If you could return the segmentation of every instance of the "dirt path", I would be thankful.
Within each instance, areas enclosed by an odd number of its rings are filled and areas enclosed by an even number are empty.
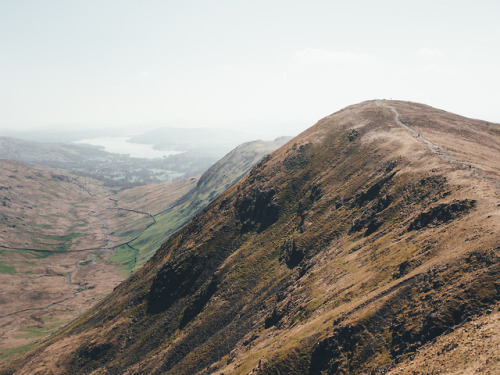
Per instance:
[[[453,164],[459,168],[470,172],[471,177],[483,180],[499,195],[500,193],[500,180],[485,176],[481,169],[445,151],[444,149],[427,139],[418,131],[402,121],[399,113],[396,108],[381,100],[376,100],[376,106],[388,108],[394,115],[396,123],[408,132],[411,136],[415,138],[434,154],[441,158],[445,162]]]

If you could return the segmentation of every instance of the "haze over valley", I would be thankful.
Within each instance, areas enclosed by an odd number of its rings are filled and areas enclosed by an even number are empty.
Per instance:
[[[107,186],[119,188],[170,181],[200,175],[218,160],[242,143],[255,140],[255,134],[221,129],[195,129],[162,128],[134,136],[103,136],[90,138],[94,132],[59,132],[59,136],[53,138],[62,140],[56,143],[34,141],[39,134],[28,132],[16,133],[24,138],[2,137],[0,131],[0,158],[23,162],[29,164],[61,169],[84,176],[100,180]]]
[[[497,100],[500,83],[500,2],[496,0],[347,1],[301,0],[210,1],[28,0],[0,2],[0,375],[133,374],[171,375],[500,374],[500,107]]]

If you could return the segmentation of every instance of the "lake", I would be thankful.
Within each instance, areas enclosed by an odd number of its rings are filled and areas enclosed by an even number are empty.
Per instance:
[[[131,138],[129,137],[100,137],[96,138],[83,139],[73,143],[86,144],[102,147],[106,152],[128,155],[131,157],[152,159],[166,157],[168,156],[182,153],[182,151],[163,151],[154,149],[152,145],[132,143],[127,141]]]

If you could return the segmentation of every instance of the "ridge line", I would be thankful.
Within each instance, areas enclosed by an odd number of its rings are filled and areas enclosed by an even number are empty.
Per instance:
[[[484,175],[481,169],[469,163],[467,163],[458,157],[452,155],[444,151],[444,149],[426,138],[418,131],[402,121],[399,113],[395,107],[383,102],[379,100],[374,101],[378,107],[384,107],[389,109],[394,115],[395,122],[412,136],[429,149],[434,154],[446,162],[453,164],[466,171],[469,170],[471,177],[474,177],[484,181],[492,188],[497,195],[500,193],[500,184],[492,178],[484,176]]]

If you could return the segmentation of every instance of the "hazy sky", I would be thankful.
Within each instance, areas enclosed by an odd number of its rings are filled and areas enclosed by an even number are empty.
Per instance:
[[[288,125],[290,130],[312,125],[319,119],[348,105],[374,98],[401,99],[421,102],[471,117],[500,122],[500,0],[366,1],[272,0],[232,1],[66,0],[0,0],[0,128],[25,128],[71,124],[75,127],[118,126],[123,128],[132,125],[147,127],[166,125],[257,127]]]

